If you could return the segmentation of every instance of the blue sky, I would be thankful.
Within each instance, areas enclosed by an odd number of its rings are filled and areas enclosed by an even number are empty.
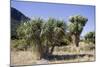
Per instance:
[[[85,27],[84,28],[84,29],[81,35],[82,36],[88,32],[90,31],[94,31],[95,29],[95,7],[93,6],[86,5],[82,6],[84,5],[79,5],[65,4],[60,4],[48,3],[34,2],[30,2],[16,1],[12,1],[11,3],[11,7],[13,7],[20,11],[25,15],[29,17],[29,18],[40,17],[44,19],[48,19],[50,17],[60,19],[65,21],[68,22],[68,20],[69,16],[78,15],[76,14],[84,16],[88,18],[88,21]]]

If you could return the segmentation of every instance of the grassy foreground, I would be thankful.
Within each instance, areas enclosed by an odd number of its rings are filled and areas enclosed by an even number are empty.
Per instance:
[[[36,60],[35,57],[36,59],[35,52],[29,51],[31,50],[23,51],[11,51],[11,65],[27,65],[42,64],[49,64],[54,63],[52,64],[57,63],[63,63],[76,62],[80,62],[91,61],[95,61],[95,47],[94,49],[95,46],[91,44],[88,44],[81,42],[79,47],[78,48],[76,47],[72,47],[71,45],[59,47],[55,47],[54,51],[52,56],[49,57],[49,59],[46,59]],[[92,47],[89,46],[92,45]]]

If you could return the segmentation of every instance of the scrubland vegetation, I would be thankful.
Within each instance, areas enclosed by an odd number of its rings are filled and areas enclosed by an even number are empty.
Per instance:
[[[11,37],[11,65],[23,65],[42,64],[59,63],[72,62],[89,61],[94,61],[95,59],[95,32],[93,31],[87,32],[87,34],[82,38],[84,39],[80,39],[81,34],[88,20],[89,19],[85,17],[80,15],[76,15],[68,18],[68,23],[62,20],[59,20],[54,18],[50,18],[47,20],[41,19],[43,18],[36,18],[32,20],[24,22],[23,22],[18,26],[16,31],[17,33],[15,37],[17,36],[17,38]]]

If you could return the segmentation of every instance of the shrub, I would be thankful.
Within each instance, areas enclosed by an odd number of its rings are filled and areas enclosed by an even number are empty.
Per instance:
[[[19,39],[21,40],[12,40],[12,42],[11,46],[12,50],[18,50],[16,51],[21,50],[23,51],[28,49],[26,48],[30,47],[29,46],[24,39]]]
[[[84,36],[85,40],[86,43],[90,43],[90,42],[94,44],[95,44],[95,32],[93,31],[91,32],[89,32]]]

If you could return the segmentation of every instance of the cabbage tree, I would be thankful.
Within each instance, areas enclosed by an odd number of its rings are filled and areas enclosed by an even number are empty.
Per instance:
[[[74,44],[78,47],[79,46],[80,36],[82,32],[84,27],[86,24],[86,22],[89,20],[85,17],[80,15],[74,15],[76,16],[71,16],[69,19],[70,24],[69,27],[70,34],[72,35],[73,44]]]
[[[37,19],[35,19],[31,21],[25,22],[20,25],[17,30],[17,33],[20,38],[21,39],[25,39],[27,43],[27,47],[29,45],[31,45],[36,48],[34,48],[35,50],[35,52],[36,50],[40,60],[43,56],[43,47],[41,43],[40,32],[41,34],[41,29],[43,22],[43,20],[39,18]]]

